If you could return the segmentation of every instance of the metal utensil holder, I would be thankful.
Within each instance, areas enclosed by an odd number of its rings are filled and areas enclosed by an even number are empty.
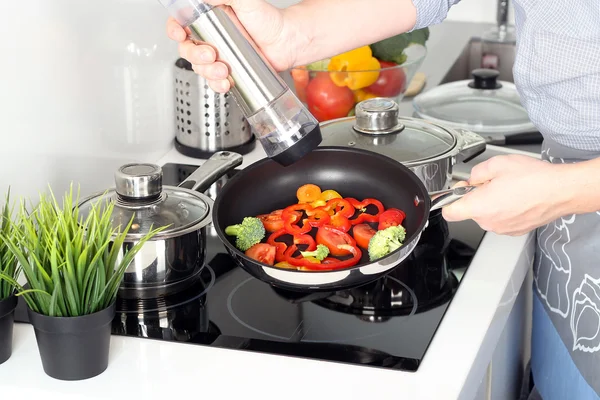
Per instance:
[[[176,112],[175,124],[176,132],[175,146],[180,153],[193,158],[207,159],[217,151],[227,150],[242,154],[246,154],[255,148],[256,142],[250,126],[232,96],[215,92],[210,89],[205,79],[201,77],[194,72],[190,63],[182,58],[175,63],[174,73]]]

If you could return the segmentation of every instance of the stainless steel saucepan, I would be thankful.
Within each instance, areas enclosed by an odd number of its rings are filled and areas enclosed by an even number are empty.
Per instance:
[[[123,298],[153,298],[182,291],[197,281],[204,265],[206,249],[206,230],[212,219],[213,200],[203,193],[214,183],[233,169],[242,164],[243,157],[236,153],[224,151],[216,153],[177,187],[162,186],[162,170],[160,166],[152,164],[124,164],[115,174],[115,187],[104,192],[95,194],[83,200],[79,205],[84,218],[94,204],[100,199],[114,203],[113,226],[126,226],[133,216],[132,226],[123,246],[123,251],[133,247],[149,230],[165,226],[169,227],[147,241],[127,269],[118,294]]]

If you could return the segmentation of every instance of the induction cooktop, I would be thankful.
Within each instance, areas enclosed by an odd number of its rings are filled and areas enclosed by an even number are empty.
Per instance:
[[[485,233],[472,221],[447,223],[439,212],[431,215],[429,224],[412,255],[386,276],[373,283],[343,291],[305,294],[278,289],[254,278],[234,263],[212,228],[208,228],[206,262],[194,284],[181,292],[152,299],[118,299],[116,315],[112,325],[112,334],[147,340],[173,341],[192,346],[207,346],[257,352],[405,371],[417,371],[456,291],[460,289],[460,284]],[[163,184],[176,186],[198,167],[170,163],[163,166]],[[206,193],[214,198],[224,183],[238,171],[234,171],[211,187]],[[27,318],[24,305],[20,303],[15,316],[17,321],[26,322]]]

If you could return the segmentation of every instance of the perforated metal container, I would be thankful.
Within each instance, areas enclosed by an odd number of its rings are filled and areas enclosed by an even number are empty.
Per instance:
[[[182,58],[175,63],[174,75],[176,112],[175,124],[176,132],[176,147],[180,153],[192,157],[206,159],[216,152],[226,150],[244,154],[255,148],[255,138],[249,125],[242,112],[230,94],[222,94],[212,91],[205,80],[194,72],[190,63]]]

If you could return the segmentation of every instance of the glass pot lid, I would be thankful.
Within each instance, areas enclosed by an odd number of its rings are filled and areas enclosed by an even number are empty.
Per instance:
[[[425,121],[412,118],[399,117],[399,111],[398,104],[392,100],[383,98],[376,98],[360,102],[356,107],[356,117],[346,118],[329,121],[321,124],[323,139],[321,146],[334,146],[353,147],[376,152],[389,157],[408,166],[425,162],[440,157],[448,156],[449,152],[456,148],[457,138],[451,131]]]
[[[500,72],[490,69],[477,69],[472,72],[473,80],[463,80],[438,86],[415,97],[413,104],[414,110],[419,117],[438,123],[443,123],[450,127],[460,128],[483,134],[491,134],[496,133],[507,134],[537,131],[535,127],[531,122],[525,109],[522,105],[515,85],[509,82],[497,80]]]
[[[119,168],[115,175],[115,187],[103,193],[92,196],[79,203],[80,213],[85,219],[96,205],[103,208],[110,204],[114,204],[112,216],[112,224],[114,228],[126,227],[133,217],[132,224],[127,239],[139,239],[153,229],[169,226],[153,238],[171,237],[206,220],[210,210],[210,206],[199,192],[177,187],[162,186],[162,167],[152,164],[128,164]]]

